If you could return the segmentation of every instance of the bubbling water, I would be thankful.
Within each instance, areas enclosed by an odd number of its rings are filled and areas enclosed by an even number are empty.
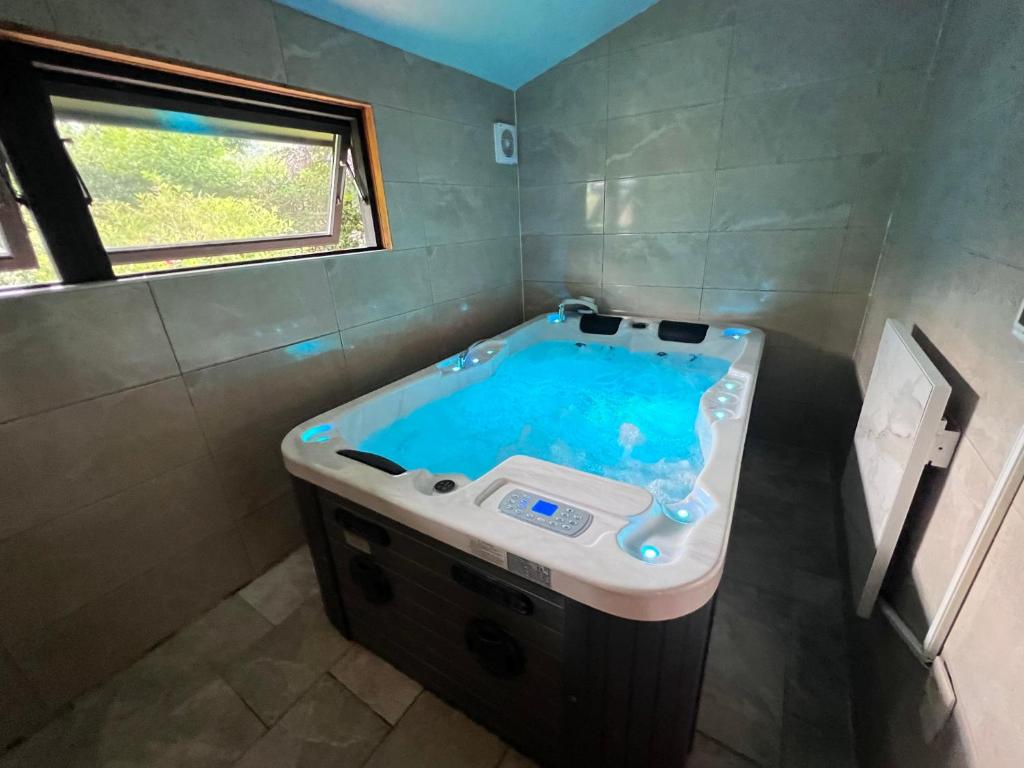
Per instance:
[[[408,468],[424,468],[436,473],[462,473],[475,480],[511,455],[526,455],[646,488],[662,505],[674,510],[690,492],[704,462],[695,428],[701,395],[727,372],[729,364],[723,359],[688,354],[656,355],[596,344],[577,346],[571,342],[540,342],[507,358],[489,378],[427,404],[367,437],[358,447],[387,457]]]

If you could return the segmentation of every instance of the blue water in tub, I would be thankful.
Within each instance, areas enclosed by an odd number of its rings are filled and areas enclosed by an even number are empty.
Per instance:
[[[526,455],[648,488],[658,501],[672,508],[689,493],[704,462],[695,428],[701,395],[729,370],[727,360],[682,352],[661,355],[590,343],[580,346],[570,341],[551,341],[536,344],[505,359],[491,377],[426,405],[369,436],[357,448],[388,457],[407,468],[425,468],[436,473],[462,473],[476,480],[510,455]]]

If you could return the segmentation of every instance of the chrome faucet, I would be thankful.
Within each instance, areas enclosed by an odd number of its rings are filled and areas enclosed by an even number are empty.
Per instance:
[[[482,338],[484,339],[479,339],[470,344],[466,349],[458,353],[456,371],[465,367],[465,363],[472,350],[481,344],[489,341],[489,338]]]
[[[565,322],[565,312],[567,307],[584,307],[590,310],[593,314],[598,314],[598,308],[596,302],[592,297],[571,297],[564,299],[559,303],[557,312],[558,316],[558,322]]]

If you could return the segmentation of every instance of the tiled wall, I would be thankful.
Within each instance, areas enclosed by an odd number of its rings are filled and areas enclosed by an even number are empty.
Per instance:
[[[490,123],[515,118],[512,92],[261,0],[146,0],[0,0],[0,19],[374,103],[395,246],[394,252],[322,258],[0,298],[0,549],[0,747],[31,729],[51,710],[117,669],[296,546],[301,537],[278,447],[284,432],[305,418],[522,320],[516,170],[494,164]]]
[[[526,315],[539,313],[568,293],[598,296],[604,309],[669,317],[742,320],[766,329],[769,335],[752,429],[764,435],[821,446],[821,424],[847,426],[856,391],[849,358],[854,349],[903,158],[914,133],[924,80],[943,6],[942,0],[823,0],[771,2],[760,0],[665,0],[521,88],[516,95],[521,141],[520,181]]]
[[[954,387],[948,414],[964,432],[949,470],[931,471],[910,515],[908,537],[888,594],[920,636],[934,612],[1024,418],[1024,344],[1010,337],[1011,322],[1024,294],[1024,6],[1017,0],[951,0],[928,92],[924,128],[893,215],[857,355],[858,375],[867,380],[885,318],[894,317],[910,325]],[[1020,766],[1024,752],[1024,642],[1024,571],[1020,568],[1024,539],[1024,499],[1019,498],[1007,518],[943,652],[959,699],[951,725],[931,744],[926,744],[916,714],[923,693],[918,680],[892,676],[901,651],[878,632],[867,636],[863,653],[882,656],[877,674],[866,682],[887,695],[866,703],[871,765],[931,766],[960,764],[998,768]]]

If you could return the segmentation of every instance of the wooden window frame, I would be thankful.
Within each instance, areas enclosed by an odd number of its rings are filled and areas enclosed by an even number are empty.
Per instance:
[[[66,38],[40,34],[15,26],[0,25],[0,64],[12,74],[0,88],[0,97],[17,109],[7,109],[7,120],[0,116],[0,135],[24,194],[24,201],[33,212],[64,283],[115,279],[111,265],[280,250],[314,245],[327,247],[318,253],[238,261],[242,265],[392,248],[372,105],[360,102],[125,51],[95,47]],[[89,197],[57,133],[50,96],[54,81],[83,79],[111,89],[147,89],[182,94],[221,105],[229,111],[234,104],[251,122],[258,122],[262,113],[350,122],[351,172],[355,173],[365,219],[369,210],[368,247],[353,249],[329,249],[340,237],[341,207],[346,169],[336,164],[331,192],[335,195],[328,232],[264,238],[135,248],[103,248],[88,208]],[[160,270],[160,274],[214,268],[231,264]],[[336,159],[346,158],[344,142],[336,139]]]

